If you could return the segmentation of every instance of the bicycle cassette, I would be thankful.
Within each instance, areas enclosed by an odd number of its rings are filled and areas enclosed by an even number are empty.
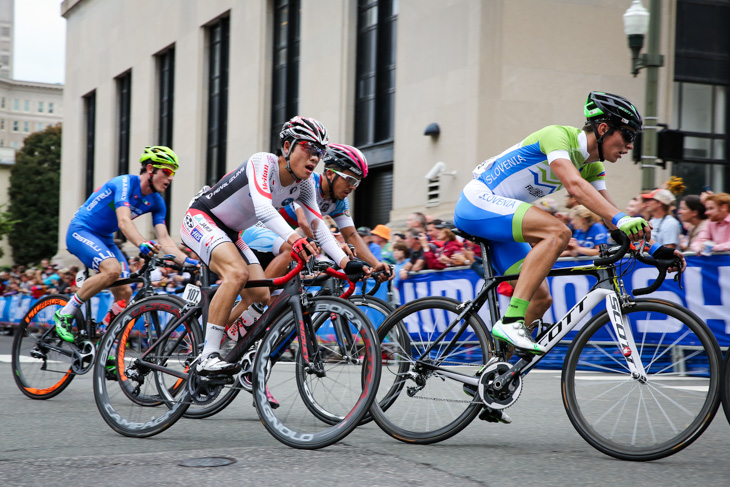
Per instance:
[[[478,389],[479,395],[485,405],[493,409],[504,409],[512,405],[519,398],[522,388],[522,378],[518,375],[503,390],[495,390],[494,386],[494,382],[500,375],[505,373],[511,369],[512,365],[505,362],[496,362],[487,366],[481,375]]]

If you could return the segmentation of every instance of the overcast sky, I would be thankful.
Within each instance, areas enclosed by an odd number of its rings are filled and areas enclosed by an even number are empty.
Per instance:
[[[64,83],[65,61],[65,35],[66,21],[60,14],[61,0],[15,0],[15,21],[13,78],[17,80],[53,83]]]

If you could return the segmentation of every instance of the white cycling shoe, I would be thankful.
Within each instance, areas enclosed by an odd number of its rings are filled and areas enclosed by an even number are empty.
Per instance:
[[[505,342],[512,345],[517,349],[529,352],[538,355],[544,354],[547,350],[541,345],[535,342],[526,327],[524,321],[518,321],[511,323],[504,324],[501,319],[492,327],[492,334],[494,338]]]
[[[240,364],[236,363],[231,363],[224,361],[218,352],[213,352],[205,358],[201,360],[200,359],[196,365],[196,370],[200,375],[219,374],[236,374],[240,369]]]

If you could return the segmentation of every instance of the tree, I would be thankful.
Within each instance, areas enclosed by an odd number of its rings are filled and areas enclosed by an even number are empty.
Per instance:
[[[9,194],[10,198],[9,214],[11,219],[17,221],[9,235],[9,240],[13,253],[14,262],[22,264],[36,262],[43,258],[49,258],[56,254],[58,235],[60,170],[61,160],[61,124],[48,127],[43,131],[34,133],[25,138],[23,148],[16,153],[16,161],[11,173]]]

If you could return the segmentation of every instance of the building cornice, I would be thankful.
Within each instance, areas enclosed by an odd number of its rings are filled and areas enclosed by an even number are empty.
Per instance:
[[[29,88],[45,90],[51,90],[56,91],[63,92],[64,84],[48,83],[38,82],[8,79],[0,78],[0,87],[4,87],[9,89],[18,88]]]
[[[65,19],[66,18],[68,13],[74,8],[80,4],[83,0],[63,0],[60,7],[61,7],[61,17],[62,15]]]

